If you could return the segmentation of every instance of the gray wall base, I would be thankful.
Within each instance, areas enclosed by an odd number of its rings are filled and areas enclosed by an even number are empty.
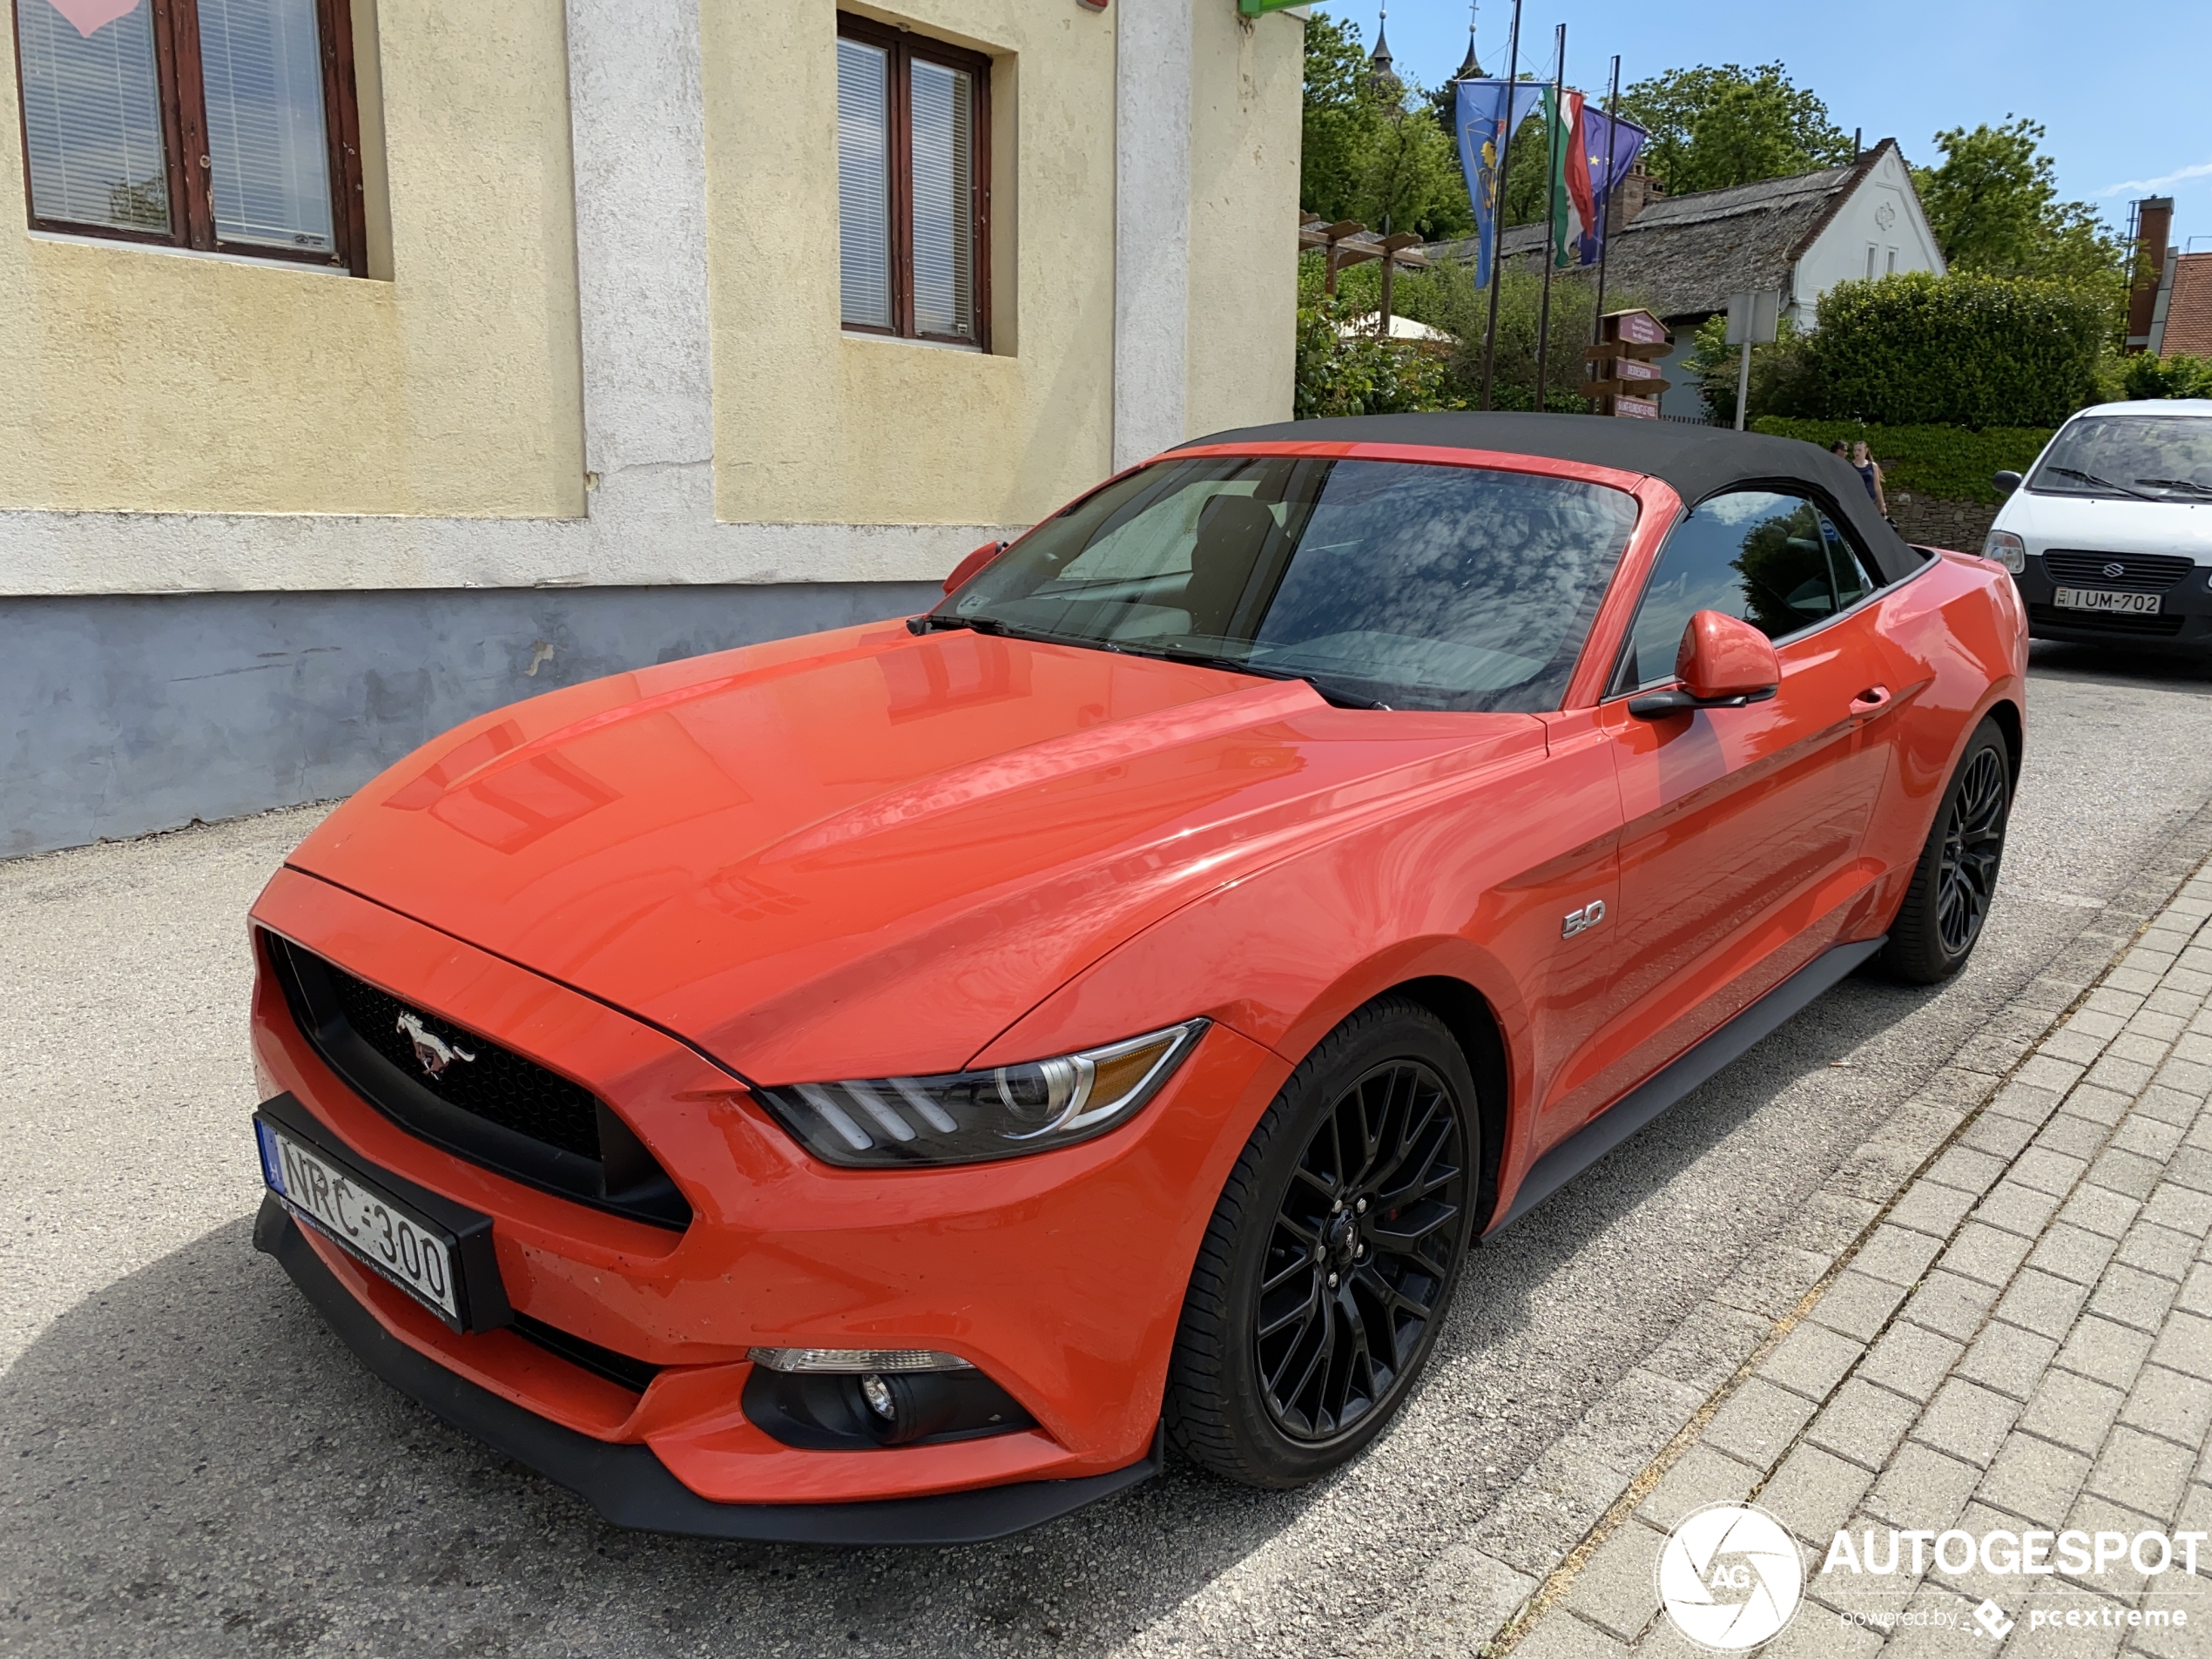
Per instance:
[[[934,583],[693,587],[264,593],[0,598],[0,856],[17,856],[347,794],[394,760],[455,724],[495,707],[617,671],[775,638],[921,611],[940,597]]]

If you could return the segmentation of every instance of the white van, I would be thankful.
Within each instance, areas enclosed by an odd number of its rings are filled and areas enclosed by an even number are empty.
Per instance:
[[[2099,405],[2074,415],[2057,432],[2027,475],[1999,472],[1994,482],[2009,496],[1995,520],[1983,551],[2013,572],[2036,637],[2101,644],[2155,640],[2212,644],[2212,400],[2169,400]]]

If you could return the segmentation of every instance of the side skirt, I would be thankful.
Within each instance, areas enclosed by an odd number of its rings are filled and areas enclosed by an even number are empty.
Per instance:
[[[1830,948],[1626,1095],[1580,1130],[1543,1155],[1523,1178],[1509,1211],[1483,1235],[1490,1238],[1531,1211],[1581,1172],[1652,1123],[1706,1081],[1742,1055],[1877,953],[1887,941],[1885,936]]]

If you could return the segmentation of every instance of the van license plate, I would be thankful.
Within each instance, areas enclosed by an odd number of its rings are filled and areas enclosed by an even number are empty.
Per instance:
[[[2138,615],[2156,615],[2161,610],[2161,596],[2155,594],[2059,587],[2055,590],[2054,603],[2058,608],[2086,611]]]

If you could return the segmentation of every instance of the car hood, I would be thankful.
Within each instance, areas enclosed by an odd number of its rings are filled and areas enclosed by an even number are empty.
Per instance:
[[[1307,686],[1119,654],[948,631],[915,637],[898,624],[856,629],[644,669],[549,695],[474,720],[390,769],[329,818],[292,856],[293,866],[654,1022],[758,1082],[954,1069],[1060,984],[1153,920],[1342,822],[1494,757],[1542,747],[1541,725],[1529,715],[1436,715],[1333,709]],[[1201,1010],[1159,1009],[1156,1023]]]
[[[2021,536],[2030,553],[2039,554],[2048,549],[2072,549],[2094,552],[2159,554],[2188,557],[2201,564],[2212,565],[2212,502],[2160,502],[2051,495],[2020,489],[2006,499],[1994,526]]]

